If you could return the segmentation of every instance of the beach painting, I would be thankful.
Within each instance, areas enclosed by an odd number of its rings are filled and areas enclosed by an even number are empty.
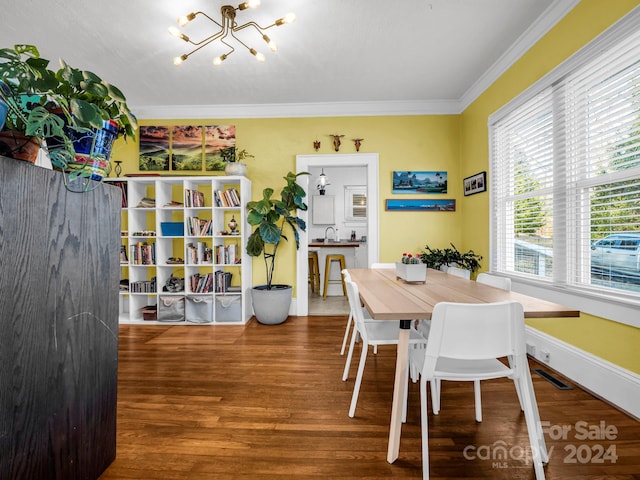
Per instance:
[[[170,131],[168,126],[139,126],[139,169],[141,172],[150,171],[169,171],[170,146]]]
[[[235,130],[235,125],[218,126],[205,126],[204,131],[205,145],[204,149],[206,169],[208,171],[224,171],[225,167],[225,163],[222,159],[221,151],[230,148],[235,148],[236,142]]]
[[[456,203],[455,199],[449,199],[445,200],[437,199],[386,199],[386,211],[412,211],[435,212],[454,212]]]
[[[447,194],[447,171],[394,171],[392,182],[392,194]]]

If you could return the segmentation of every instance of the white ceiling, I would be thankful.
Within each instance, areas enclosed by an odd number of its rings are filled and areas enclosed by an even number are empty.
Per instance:
[[[264,27],[291,10],[297,15],[297,22],[268,30],[268,35],[280,45],[277,53],[270,52],[255,30],[246,29],[242,38],[266,55],[266,62],[260,64],[242,46],[235,44],[236,50],[219,68],[212,65],[211,58],[223,52],[212,44],[195,53],[180,68],[172,65],[172,58],[189,51],[189,45],[169,35],[167,29],[179,16],[199,9],[218,20],[220,6],[232,2],[209,0],[23,0],[3,6],[0,48],[19,43],[35,44],[56,68],[58,56],[74,67],[91,70],[121,88],[139,118],[163,118],[390,114],[459,113],[580,0],[263,0],[259,9],[238,11],[236,20],[240,24],[252,19]],[[200,17],[182,30],[195,41],[218,30],[215,25]]]

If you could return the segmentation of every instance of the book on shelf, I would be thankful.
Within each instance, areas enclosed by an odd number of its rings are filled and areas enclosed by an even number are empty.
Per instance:
[[[208,236],[212,235],[212,221],[210,220],[199,219],[198,217],[189,217],[187,224],[187,232],[189,236]]]
[[[121,190],[121,197],[122,195],[121,206],[123,208],[128,208],[127,186],[127,182],[123,181],[115,181],[113,182],[109,182],[113,185],[117,187]]]
[[[216,206],[223,207],[236,207],[241,205],[240,198],[239,194],[235,188],[231,188],[226,190],[218,190],[214,191],[214,195],[216,203]]]
[[[155,243],[149,244],[145,242],[138,242],[130,246],[130,263],[136,265],[154,265],[156,262],[156,250]]]
[[[204,193],[197,190],[189,189],[185,189],[185,207],[204,207],[205,205],[204,197]]]

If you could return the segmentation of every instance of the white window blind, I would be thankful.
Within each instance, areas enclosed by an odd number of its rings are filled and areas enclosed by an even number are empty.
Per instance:
[[[640,299],[640,29],[637,19],[595,45],[582,51],[490,118],[492,239],[491,244],[491,261],[493,270],[544,284]]]

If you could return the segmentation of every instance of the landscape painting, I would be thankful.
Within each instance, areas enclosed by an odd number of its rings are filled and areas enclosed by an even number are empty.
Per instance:
[[[427,193],[438,194],[447,194],[447,172],[439,171],[393,171],[392,190],[392,194],[423,194]]]
[[[199,126],[176,126],[172,127],[171,146],[172,170],[183,171],[202,171],[203,145],[203,127]]]
[[[437,212],[451,212],[455,211],[455,199],[440,200],[438,199],[386,199],[386,211],[414,211]]]
[[[139,151],[139,171],[158,171],[169,170],[169,159],[170,155],[169,142],[169,126],[139,126],[139,140],[140,144]]]
[[[205,147],[204,147],[206,171],[223,171],[225,167],[225,163],[222,158],[222,151],[231,148],[235,148],[236,141],[235,132],[235,124],[228,126],[205,126],[204,129]]]

